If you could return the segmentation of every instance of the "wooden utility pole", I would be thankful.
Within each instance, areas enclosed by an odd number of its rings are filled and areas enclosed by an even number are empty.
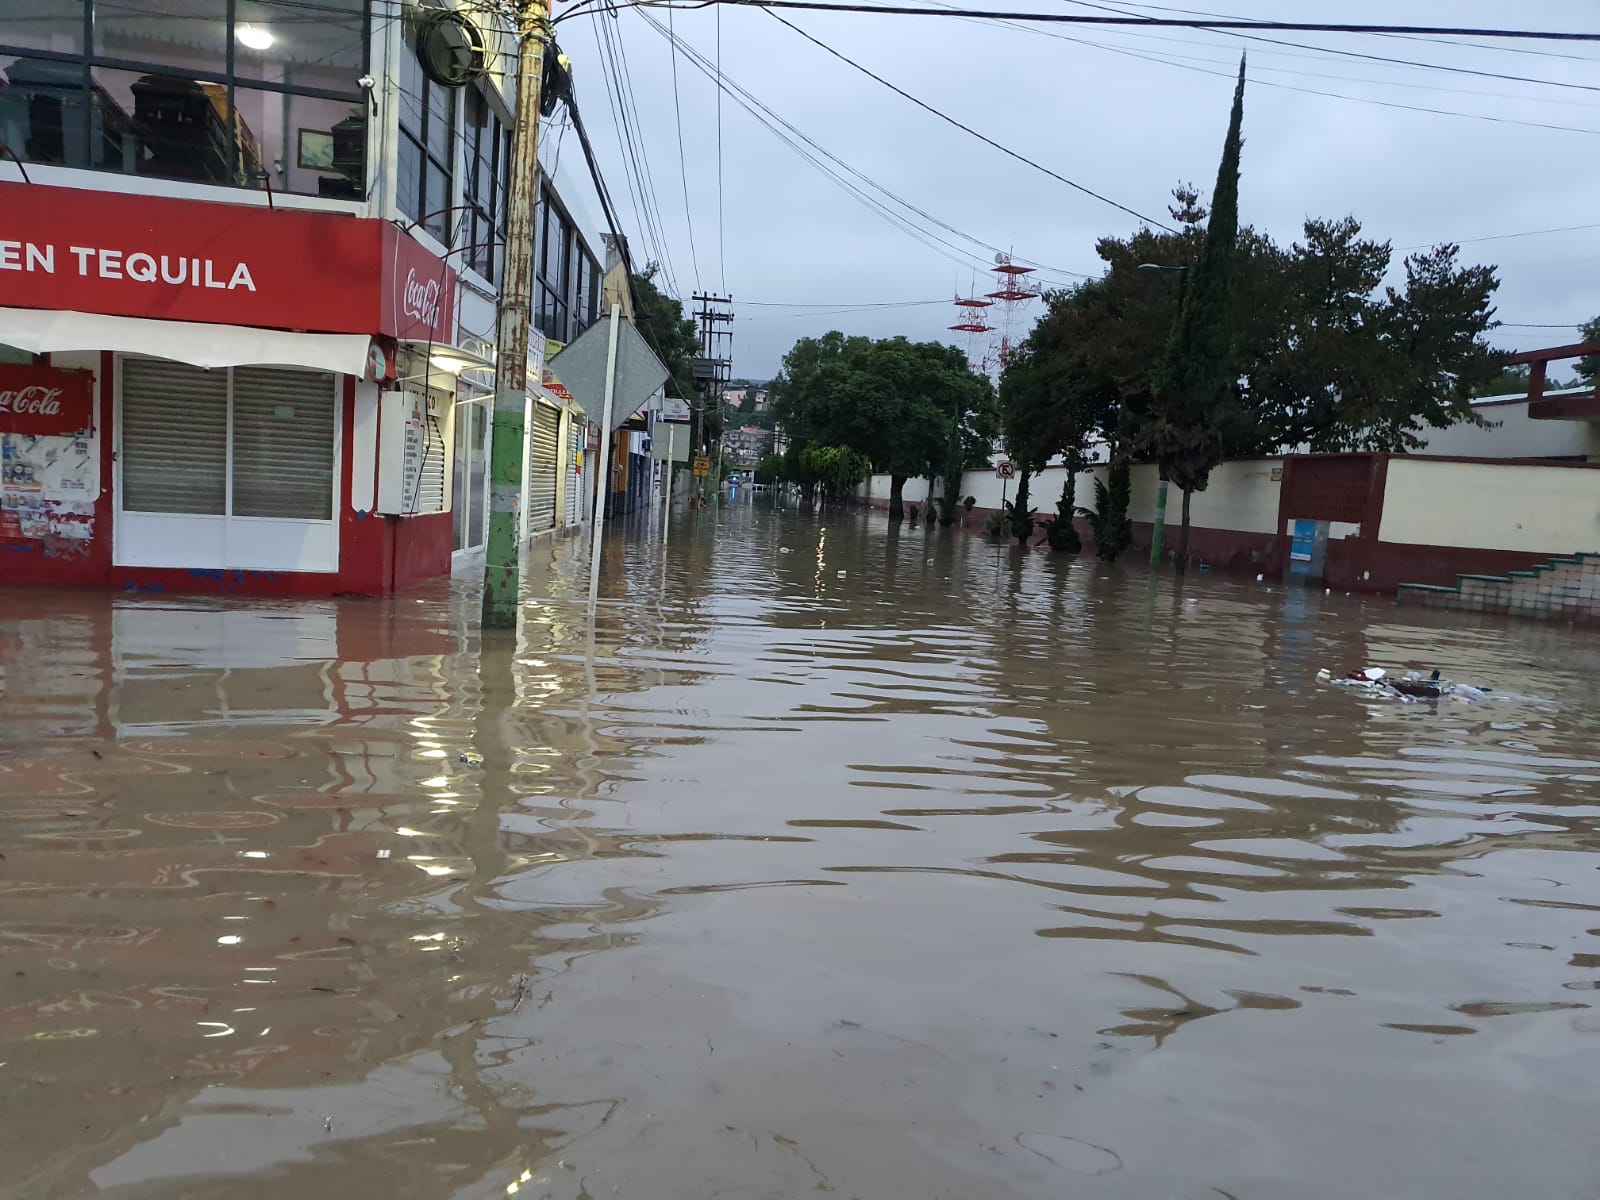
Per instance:
[[[552,38],[548,0],[520,0],[517,10],[518,62],[515,122],[513,128],[506,215],[507,229],[497,315],[496,389],[493,404],[490,476],[490,507],[482,606],[483,628],[515,629],[520,588],[519,521],[526,440],[527,381],[534,251],[534,215],[538,183],[538,127],[545,51]]]
[[[694,362],[694,378],[696,389],[690,449],[691,456],[699,454],[704,439],[706,456],[711,456],[710,438],[704,422],[705,397],[715,397],[720,418],[722,414],[722,397],[731,374],[731,349],[733,313],[731,297],[696,292],[690,299],[699,306],[695,312],[700,334],[700,355]],[[720,434],[718,452],[713,458],[713,484],[720,483]]]

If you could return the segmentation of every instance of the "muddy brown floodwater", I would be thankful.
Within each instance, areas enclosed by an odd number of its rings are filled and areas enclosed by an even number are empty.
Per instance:
[[[587,582],[576,541],[535,551],[521,643],[478,639],[475,593],[458,583],[386,601],[268,602],[0,591],[0,1192],[5,1197],[238,1198],[915,1198],[1593,1198],[1600,1189],[1600,701],[1594,636],[1533,624],[1485,623],[1199,575],[1180,593],[1136,569],[1013,554],[968,537],[891,530],[876,516],[805,519],[743,506],[676,522],[666,554],[640,530],[611,544],[596,634],[575,602]],[[1314,682],[1319,667],[1428,667],[1497,690],[1482,704],[1385,703]]]

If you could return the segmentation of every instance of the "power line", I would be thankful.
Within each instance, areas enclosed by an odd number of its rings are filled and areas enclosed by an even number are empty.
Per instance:
[[[1587,323],[1582,321],[1563,323],[1549,323],[1539,324],[1502,322],[1495,322],[1494,328],[1523,329],[1570,329],[1577,330],[1582,328]]]
[[[1600,107],[1600,101],[1581,102],[1565,96],[1536,96],[1500,91],[1486,91],[1480,88],[1452,87],[1445,84],[1312,71],[1296,66],[1279,67],[1262,64],[1265,59],[1292,58],[1326,63],[1328,59],[1317,53],[1297,54],[1267,50],[1253,53],[1251,59],[1253,77],[1265,72],[1354,84],[1368,84],[1379,87],[1408,89],[1532,103],[1569,105],[1581,104],[1585,107]],[[1008,26],[1028,33],[1059,38],[1079,45],[1116,52],[1136,53],[1125,46],[1012,24]],[[1178,66],[1174,59],[1228,66],[1230,60],[1196,54],[1183,54],[1173,50],[1149,50],[1148,60]],[[1123,36],[1198,48],[1212,48],[1213,44],[1149,34],[1129,33]],[[1348,96],[1353,101],[1367,98]]]
[[[678,78],[678,52],[675,42],[670,45],[674,107],[679,155],[680,175],[683,193],[686,229],[688,233],[696,290],[700,285],[700,272],[694,239],[692,214],[687,179],[686,155],[684,149],[680,94]],[[672,21],[671,8],[666,15],[670,31]]]
[[[863,302],[802,302],[740,301],[740,306],[795,308],[827,308],[840,309],[863,308],[892,308],[928,305],[948,305],[951,301],[947,299],[932,300],[885,301]]]
[[[1539,85],[1600,92],[1600,86],[1545,79],[1534,77],[1487,71],[1453,65],[1398,58],[1333,47],[1318,47],[1302,43],[1233,32],[1231,28],[1225,30],[1229,35],[1247,40],[1388,64]],[[1134,17],[1126,8],[1083,0],[1064,0],[1069,3],[1099,11]],[[1232,21],[1233,28],[1244,27],[1271,28],[1275,26],[1253,22],[1226,14],[1201,12],[1197,15]],[[1593,40],[1600,40],[1599,34]]]
[[[648,201],[654,216],[655,228],[662,261],[670,271],[673,292],[679,292],[676,266],[670,257],[665,223],[663,219],[643,136],[643,127],[631,81],[631,68],[627,60],[625,40],[619,27],[613,27],[607,31],[615,45],[615,53],[620,62],[621,79],[624,85],[627,105],[632,113],[632,131],[644,177],[643,183],[648,193]]]
[[[575,93],[576,86],[570,84],[566,98],[567,109],[576,132],[608,227],[616,243],[616,248],[622,259],[626,284],[634,309],[638,309],[633,267],[626,237],[623,233],[608,189],[600,172],[593,146],[583,122]]]
[[[719,275],[723,293],[727,292],[725,259],[724,178],[722,101],[723,89],[719,86],[716,90],[717,175]],[[721,60],[721,16],[719,7],[715,11],[716,71],[718,76],[722,77]]]
[[[1456,239],[1441,239],[1434,242],[1399,247],[1395,248],[1402,251],[1426,249],[1442,243],[1460,245],[1488,242],[1551,234],[1584,231],[1600,228],[1600,224],[1586,224],[1566,227],[1560,227]]]
[[[1477,120],[1492,123],[1600,136],[1600,130],[1584,127],[1570,126],[1411,104],[1365,96],[1357,96],[1256,78],[1251,81],[1257,86],[1407,111]],[[1175,61],[1171,58],[1041,29],[1035,29],[1013,22],[1001,22],[1007,26],[1041,36],[1053,37],[1144,61],[1232,80],[1237,77],[1234,70],[1216,70]]]
[[[1403,34],[1388,35],[1400,40],[1420,41],[1429,44],[1444,44],[1497,52],[1563,59],[1594,64],[1600,63],[1599,59],[1540,48],[1511,46],[1486,46],[1481,43],[1438,38],[1424,38]],[[1161,12],[1170,12],[1207,17],[1218,17],[1245,20],[1237,14],[1222,13],[1206,10],[1193,10],[1126,0],[1121,12],[1129,8]],[[1066,2],[1079,2],[1079,0],[1066,0]]]
[[[1238,29],[1323,33],[1411,35],[1433,37],[1479,37],[1499,39],[1600,43],[1600,32],[1538,30],[1452,26],[1386,25],[1363,23],[1338,23],[1147,17],[1128,15],[1092,15],[975,9],[943,9],[904,5],[846,3],[842,0],[699,0],[679,6],[701,8],[710,5],[722,5],[902,16],[965,17],[983,20],[1004,20],[1081,25],[1161,27],[1223,30]],[[664,6],[663,0],[636,0],[610,7]]]
[[[658,217],[652,210],[653,191],[647,169],[640,161],[640,149],[636,144],[633,126],[629,118],[627,95],[623,88],[621,69],[612,39],[612,31],[602,20],[593,22],[597,48],[600,52],[602,73],[605,77],[630,197],[642,231],[653,247],[653,256],[660,265],[664,281],[672,293],[679,293],[679,288]]]
[[[1064,176],[975,130],[894,84],[769,9],[769,16],[848,65],[932,114],[990,146],[1078,191],[1113,207],[1146,223],[1169,232],[1177,232],[1163,222],[1152,218]],[[743,4],[748,0],[734,0]]]
[[[750,115],[815,168],[864,205],[926,247],[968,269],[988,269],[988,263],[979,256],[915,224],[844,177],[841,170],[922,219],[994,254],[1002,251],[940,219],[883,186],[836,155],[767,106],[747,90],[723,74],[718,74],[713,64],[680,37],[676,41],[687,59],[748,111]],[[664,37],[676,36],[648,13],[641,13],[642,18]],[[1089,278],[1084,273],[1045,266],[1051,274]],[[828,167],[821,159],[831,160],[841,171]]]

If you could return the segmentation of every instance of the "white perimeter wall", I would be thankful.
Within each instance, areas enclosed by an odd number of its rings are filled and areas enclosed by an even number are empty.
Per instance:
[[[1600,428],[1594,422],[1532,419],[1528,413],[1528,401],[1524,398],[1513,402],[1486,403],[1476,406],[1476,411],[1491,423],[1489,429],[1460,424],[1441,430],[1424,431],[1425,446],[1416,453],[1423,455],[1498,458],[1583,458],[1600,461]],[[1585,395],[1589,393],[1568,391],[1550,395]]]
[[[1600,469],[1445,462],[1410,459],[1390,459],[1379,539],[1391,543],[1563,554],[1600,551]]]
[[[1224,463],[1212,472],[1207,491],[1194,494],[1191,511],[1192,523],[1197,527],[1267,534],[1276,532],[1280,480],[1273,478],[1275,471],[1281,475],[1282,459],[1254,459]],[[1000,509],[1003,499],[1015,500],[1017,479],[1002,480],[990,469],[965,472],[962,494],[975,496],[977,509]],[[1158,471],[1154,466],[1140,465],[1131,469],[1130,518],[1136,522],[1153,523],[1158,485]],[[1042,516],[1052,515],[1064,481],[1064,468],[1050,466],[1030,479],[1030,505]],[[1107,470],[1103,466],[1077,476],[1075,503],[1080,508],[1094,507],[1094,478]],[[858,494],[886,504],[890,494],[890,477],[876,474]],[[907,480],[902,497],[906,503],[926,504],[928,489],[927,479]],[[1168,503],[1168,520],[1176,524],[1181,516],[1181,493],[1171,488]]]

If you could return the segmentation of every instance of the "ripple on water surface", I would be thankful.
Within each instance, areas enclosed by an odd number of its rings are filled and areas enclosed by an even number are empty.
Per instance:
[[[775,514],[745,504],[676,519],[667,547],[643,524],[608,539],[598,622],[584,618],[582,542],[533,547],[518,639],[477,635],[477,595],[467,581],[381,601],[272,602],[4,592],[0,614],[0,1084],[8,1098],[0,1154],[8,1196],[737,1197],[829,1192],[863,1197],[1588,1196],[1600,1167],[1589,1116],[1600,1033],[1600,781],[1593,640],[1540,624],[1458,624],[1368,601],[1197,576],[1182,591],[1137,569],[1014,553],[963,534],[892,529],[876,517]],[[1371,664],[1429,670],[1494,689],[1484,704],[1392,704],[1315,683],[1315,674]]]

